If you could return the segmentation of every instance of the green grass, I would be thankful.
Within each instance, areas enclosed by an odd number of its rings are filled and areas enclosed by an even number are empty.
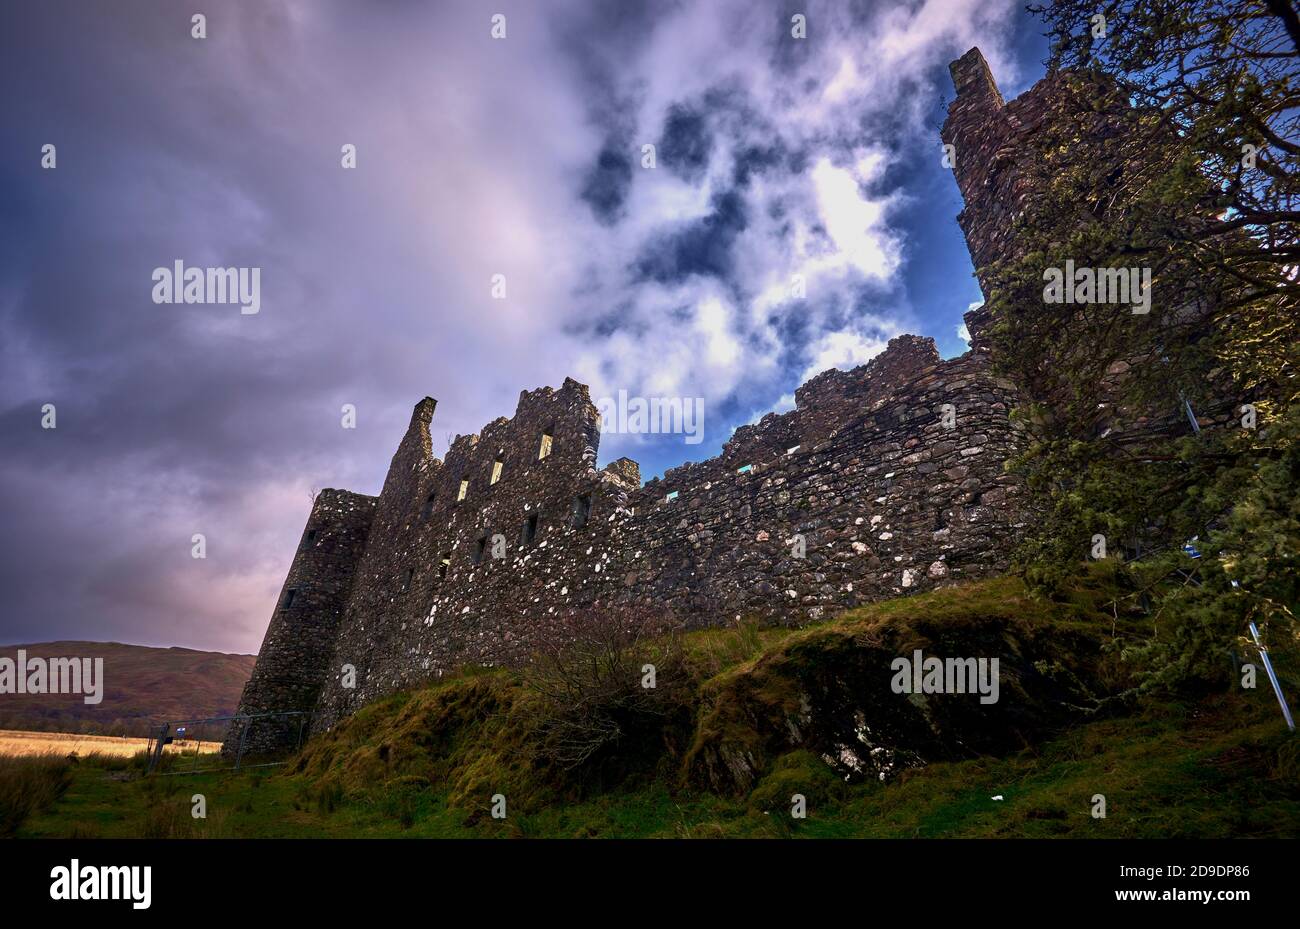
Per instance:
[[[1029,654],[1039,682],[1009,682],[1005,692],[1022,713],[1047,713],[1054,687],[1122,688],[1127,673],[1108,644],[1141,633],[1132,618],[1109,611],[1107,579],[1094,572],[1061,602],[1032,598],[1012,579],[1000,579],[869,606],[813,627],[797,630],[740,626],[686,635],[682,650],[691,675],[689,711],[664,724],[661,745],[611,782],[575,779],[537,761],[526,735],[532,697],[513,671],[475,669],[432,686],[375,702],[308,746],[285,767],[240,773],[144,777],[141,759],[94,759],[26,772],[35,802],[12,805],[8,826],[20,836],[138,837],[1064,837],[1291,836],[1300,831],[1300,739],[1287,733],[1269,688],[1210,695],[1187,703],[1151,702],[1016,742],[1006,751],[903,769],[887,782],[844,783],[814,751],[785,737],[787,712],[805,688],[837,683],[844,674],[873,674],[881,658],[917,644]],[[702,775],[697,759],[720,748],[753,752],[749,778],[721,786]],[[508,803],[504,821],[490,816],[492,796],[501,793]],[[807,819],[790,817],[793,794],[806,797]],[[207,819],[189,815],[195,793],[206,798]],[[1093,818],[1093,796],[1105,796],[1107,817]],[[1294,703],[1293,675],[1283,675]],[[6,795],[0,767],[0,811]]]
[[[286,772],[144,778],[120,765],[92,762],[72,766],[68,788],[53,805],[31,815],[17,834],[30,837],[741,837],[1208,837],[1293,836],[1300,821],[1300,778],[1295,737],[1288,735],[1267,691],[1249,696],[1218,697],[1190,707],[1167,706],[1137,717],[1092,723],[1015,757],[931,764],[888,784],[846,785],[830,777],[816,757],[796,752],[783,759],[749,797],[724,797],[654,781],[577,800],[564,800],[526,813],[508,806],[504,822],[489,816],[490,793],[469,807],[449,803],[449,790],[418,783],[393,783],[326,799],[310,780]],[[198,792],[207,798],[208,820],[189,818],[191,797]],[[807,796],[807,819],[790,818],[790,794]],[[1092,818],[1092,796],[1106,796],[1107,818]]]
[[[0,756],[0,837],[10,837],[27,817],[50,806],[60,797],[70,784],[70,763],[66,758],[53,754],[24,756]]]

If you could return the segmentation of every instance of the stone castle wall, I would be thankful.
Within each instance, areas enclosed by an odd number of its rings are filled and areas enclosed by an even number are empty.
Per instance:
[[[995,378],[979,341],[967,355],[943,362],[930,339],[903,335],[864,367],[824,372],[797,389],[795,409],[738,429],[717,458],[678,467],[642,486],[637,465],[624,458],[598,470],[600,418],[585,386],[569,379],[559,388],[522,392],[514,417],[495,420],[477,435],[456,437],[443,461],[432,457],[429,427],[436,403],[428,397],[417,405],[377,499],[328,490],[329,499],[349,500],[369,517],[368,533],[317,506],[307,526],[322,542],[335,531],[347,532],[353,564],[315,579],[322,567],[310,550],[299,550],[286,585],[317,592],[325,618],[277,608],[240,712],[268,711],[314,702],[313,731],[321,731],[376,697],[428,681],[458,666],[521,662],[569,610],[644,607],[671,612],[683,625],[717,625],[753,617],[793,624],[814,621],[855,605],[1004,571],[1019,528],[1021,489],[1001,467],[1022,440],[1007,416],[1017,397],[1013,385]],[[952,65],[958,91],[943,136],[958,145],[957,180],[968,205],[961,218],[977,270],[1011,245],[998,237],[998,220],[1020,195],[1005,144],[1036,111],[1035,95],[1051,93],[1052,78],[1006,106],[975,50]],[[344,666],[355,670],[355,687],[344,687]],[[317,640],[302,658],[303,638]]]
[[[442,462],[429,453],[433,400],[418,403],[378,498],[325,490],[312,512],[301,547],[240,708],[246,714],[315,705],[313,729],[319,732],[378,696],[425,682],[459,666],[521,662],[570,610],[642,607],[669,612],[685,626],[726,624],[748,617],[788,623],[810,622],[863,603],[999,572],[1007,566],[1019,488],[1002,471],[1002,462],[1019,440],[1006,415],[1015,398],[1010,384],[994,379],[978,354],[941,362],[931,340],[904,335],[869,364],[848,372],[828,371],[799,388],[796,409],[738,429],[719,457],[678,467],[641,487],[634,463],[624,459],[598,470],[599,416],[582,384],[522,394],[515,417],[495,421],[477,436],[459,436]],[[538,458],[544,434],[551,437],[549,456]],[[345,665],[355,672],[355,686],[345,686]],[[347,566],[322,552],[349,554]]]

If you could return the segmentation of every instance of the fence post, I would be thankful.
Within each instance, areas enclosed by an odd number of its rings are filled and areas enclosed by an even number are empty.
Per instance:
[[[239,771],[249,728],[251,727],[252,719],[251,715],[244,717],[244,728],[241,733],[234,770]]]
[[[151,774],[156,770],[165,746],[167,733],[170,728],[170,723],[164,723],[159,726],[156,742],[151,753],[147,773]]]
[[[202,744],[203,726],[203,722],[200,721],[195,739],[196,744],[194,761],[191,767],[191,771],[197,771],[200,759],[199,756]]]

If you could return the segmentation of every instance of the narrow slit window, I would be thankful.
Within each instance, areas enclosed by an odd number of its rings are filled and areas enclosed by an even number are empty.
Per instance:
[[[494,485],[500,480],[503,469],[503,459],[496,459],[493,464],[490,481],[490,485]]]
[[[412,585],[414,572],[414,569],[408,569],[405,573],[402,585],[402,592],[409,591]]]
[[[591,499],[590,495],[581,495],[574,499],[573,514],[573,527],[579,529],[586,526],[590,517],[591,507]]]
[[[292,588],[287,590],[284,601],[283,608],[288,609],[292,607],[296,598],[297,590]]]
[[[450,562],[450,553],[449,553],[443,557],[439,565],[439,580],[445,580],[448,573]]]
[[[525,521],[521,530],[520,544],[524,546],[532,544],[536,537],[538,525],[538,514],[534,513],[529,516]]]
[[[473,553],[473,564],[480,564],[485,556],[489,537],[485,534],[477,540]]]
[[[318,530],[312,529],[306,533],[305,543],[306,547],[310,547],[314,545],[318,535]]]
[[[552,452],[553,444],[553,429],[549,429],[542,435],[539,449],[538,460],[546,459]]]
[[[423,517],[427,519],[432,515],[434,507],[436,495],[435,493],[429,493],[425,500],[422,513]]]
[[[457,501],[459,502],[465,500],[467,496],[469,487],[469,478],[463,478],[460,480]]]

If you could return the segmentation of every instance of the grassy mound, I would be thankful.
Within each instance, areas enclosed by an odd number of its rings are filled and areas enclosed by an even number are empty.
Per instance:
[[[1004,754],[1033,744],[1104,707],[1123,681],[1120,667],[1104,651],[1114,619],[1101,611],[1109,591],[1098,580],[1080,589],[1074,602],[1056,603],[1030,598],[1015,579],[1001,579],[859,609],[835,621],[798,632],[756,659],[705,681],[700,690],[701,715],[685,770],[691,779],[714,790],[747,793],[785,752],[811,750],[847,780],[870,778],[885,780],[902,769],[918,767],[933,761]],[[997,702],[985,704],[970,694],[896,694],[891,687],[893,660],[919,652],[925,657],[999,659]]]
[[[546,702],[525,671],[470,670],[430,687],[378,701],[315,740],[285,768],[231,775],[141,778],[137,766],[89,762],[74,766],[60,800],[30,812],[18,835],[324,836],[1085,836],[1089,837],[1290,835],[1300,826],[1300,742],[1286,731],[1268,687],[1138,703],[1115,699],[1130,683],[1116,647],[1148,633],[1138,618],[1116,610],[1113,583],[1097,569],[1060,602],[1033,598],[1013,579],[998,579],[870,606],[805,630],[762,629],[749,625],[690,633],[673,650],[654,645],[657,661],[676,654],[682,670],[652,714],[621,718],[609,749],[581,767],[557,763],[536,736],[562,708]],[[1001,657],[1000,700],[983,706],[973,694],[898,695],[891,690],[890,661],[918,649],[931,656]],[[210,818],[192,822],[187,811],[193,792],[206,796]],[[1294,680],[1282,655],[1283,680],[1295,700]],[[507,803],[504,819],[490,812],[498,796]],[[1106,798],[1106,817],[1095,816],[1097,795]]]
[[[367,706],[326,735],[311,741],[290,769],[292,773],[320,785],[320,789],[352,795],[373,788],[419,789],[436,783],[444,787],[454,805],[471,805],[468,799],[508,789],[523,804],[547,803],[553,793],[546,781],[533,776],[521,726],[511,726],[511,717],[525,696],[518,681],[501,672],[456,678],[422,690],[400,694]]]
[[[305,748],[292,773],[348,795],[380,786],[442,786],[453,805],[479,810],[488,796],[502,792],[525,811],[619,786],[626,780],[693,786],[719,793],[749,795],[792,753],[817,759],[818,778],[884,780],[900,771],[936,761],[1005,754],[1030,746],[1104,707],[1125,681],[1116,661],[1103,648],[1117,632],[1117,617],[1105,608],[1113,593],[1099,575],[1084,579],[1071,602],[1032,599],[1015,579],[999,579],[860,608],[829,622],[801,630],[759,630],[751,626],[691,633],[682,642],[688,682],[673,698],[679,705],[648,730],[629,725],[618,754],[636,759],[611,776],[592,778],[587,770],[564,770],[537,753],[536,722],[544,713],[524,674],[482,670],[372,704]],[[999,701],[985,706],[972,694],[895,694],[891,689],[893,659],[915,652],[946,657],[1000,657]]]

